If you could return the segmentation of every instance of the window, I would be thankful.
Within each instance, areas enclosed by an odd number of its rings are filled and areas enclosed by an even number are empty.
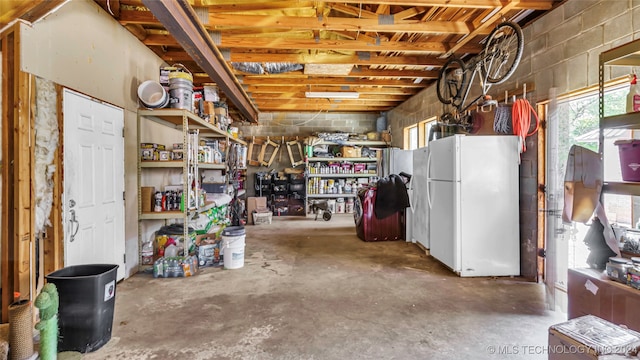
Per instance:
[[[404,150],[411,150],[426,146],[427,145],[429,132],[432,126],[436,124],[436,117],[420,122],[411,126],[404,128]]]
[[[599,137],[598,92],[594,91],[580,96],[571,97],[558,101],[557,109],[558,127],[558,174],[555,187],[561,188],[563,184],[567,157],[570,147],[575,144],[579,145],[597,152]],[[588,267],[586,261],[589,251],[583,241],[589,228],[589,224],[573,223],[565,224],[564,239],[568,245],[567,254],[567,268],[580,267]],[[614,142],[620,139],[629,139],[633,135],[631,130],[617,129],[606,129],[605,134],[603,167],[606,180],[621,180],[621,171],[617,147]],[[633,213],[633,197],[626,195],[605,194],[602,202],[610,224],[618,224],[625,227],[633,227],[636,220]],[[605,92],[605,116],[620,114],[626,112],[626,95],[629,90],[628,85],[608,88]]]
[[[404,149],[408,150],[412,150],[418,148],[418,128],[417,124],[407,128],[405,128],[405,144]]]

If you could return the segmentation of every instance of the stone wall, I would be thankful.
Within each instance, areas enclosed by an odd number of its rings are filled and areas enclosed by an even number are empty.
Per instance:
[[[536,90],[527,96],[531,103],[548,100],[552,89],[559,95],[598,85],[599,53],[633,40],[640,31],[640,2],[636,0],[568,0],[563,4],[523,29],[525,41],[523,57],[516,71],[507,82],[491,89],[490,93],[497,97],[506,90],[521,89],[523,83],[533,84]],[[537,135],[527,139],[527,149],[520,168],[521,240],[521,275],[531,280],[537,280],[537,220],[541,213],[537,209],[538,186],[537,155]],[[387,118],[392,132],[394,146],[402,146],[403,128],[435,116],[439,116],[443,111],[435,93],[435,86],[424,90],[387,114]],[[605,74],[605,79],[614,79],[630,73],[628,68],[610,68]]]

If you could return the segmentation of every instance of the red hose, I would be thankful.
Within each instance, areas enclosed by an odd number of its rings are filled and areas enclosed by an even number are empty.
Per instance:
[[[526,99],[517,99],[514,103],[512,109],[512,122],[514,135],[516,135],[520,137],[522,145],[522,152],[526,151],[526,138],[536,133],[539,127],[539,119],[537,113]],[[528,132],[531,125],[531,112],[534,116],[536,121],[535,127],[529,134]]]

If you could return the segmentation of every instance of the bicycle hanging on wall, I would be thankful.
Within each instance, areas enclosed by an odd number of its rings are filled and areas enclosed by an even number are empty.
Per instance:
[[[504,21],[496,26],[489,34],[480,53],[466,61],[456,57],[451,57],[444,65],[439,72],[436,87],[438,99],[443,103],[445,109],[438,122],[437,126],[433,126],[429,134],[428,140],[458,133],[469,133],[474,127],[473,117],[469,110],[474,105],[479,107],[483,110],[497,105],[497,101],[494,100],[487,94],[492,85],[501,83],[508,79],[515,71],[521,59],[524,43],[522,30],[518,24],[508,21]],[[477,75],[480,87],[480,95],[471,101],[467,101],[471,86]]]

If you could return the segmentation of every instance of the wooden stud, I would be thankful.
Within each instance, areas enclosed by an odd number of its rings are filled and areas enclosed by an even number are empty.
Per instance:
[[[14,128],[18,136],[17,141],[14,145],[14,162],[17,166],[14,181],[18,184],[14,195],[16,202],[15,214],[17,219],[15,238],[18,242],[17,257],[17,287],[15,291],[20,292],[20,299],[35,300],[35,274],[35,261],[31,261],[36,258],[34,242],[35,235],[33,231],[35,226],[35,198],[33,185],[35,156],[34,148],[35,142],[35,135],[34,120],[35,113],[32,108],[35,104],[35,77],[30,74],[19,72],[18,95],[19,103],[17,116]]]
[[[14,227],[12,210],[14,206],[13,191],[13,168],[12,163],[13,151],[13,106],[7,106],[13,103],[15,75],[13,69],[16,50],[15,40],[15,26],[2,36],[2,90],[2,103],[6,105],[2,107],[2,151],[4,155],[2,161],[2,202],[1,250],[2,302],[2,323],[8,323],[8,305],[13,302],[14,280],[14,261],[13,257],[14,247],[13,237]]]
[[[8,307],[14,300],[14,293],[20,293],[20,299],[34,300],[35,292],[35,270],[34,266],[35,252],[33,227],[35,222],[34,201],[35,197],[32,181],[34,173],[34,146],[35,142],[34,119],[35,77],[20,71],[20,31],[19,25],[14,25],[0,36],[2,43],[3,102],[2,117],[2,151],[4,155],[2,173],[2,192],[3,196],[1,244],[2,250],[2,322],[8,321]]]

